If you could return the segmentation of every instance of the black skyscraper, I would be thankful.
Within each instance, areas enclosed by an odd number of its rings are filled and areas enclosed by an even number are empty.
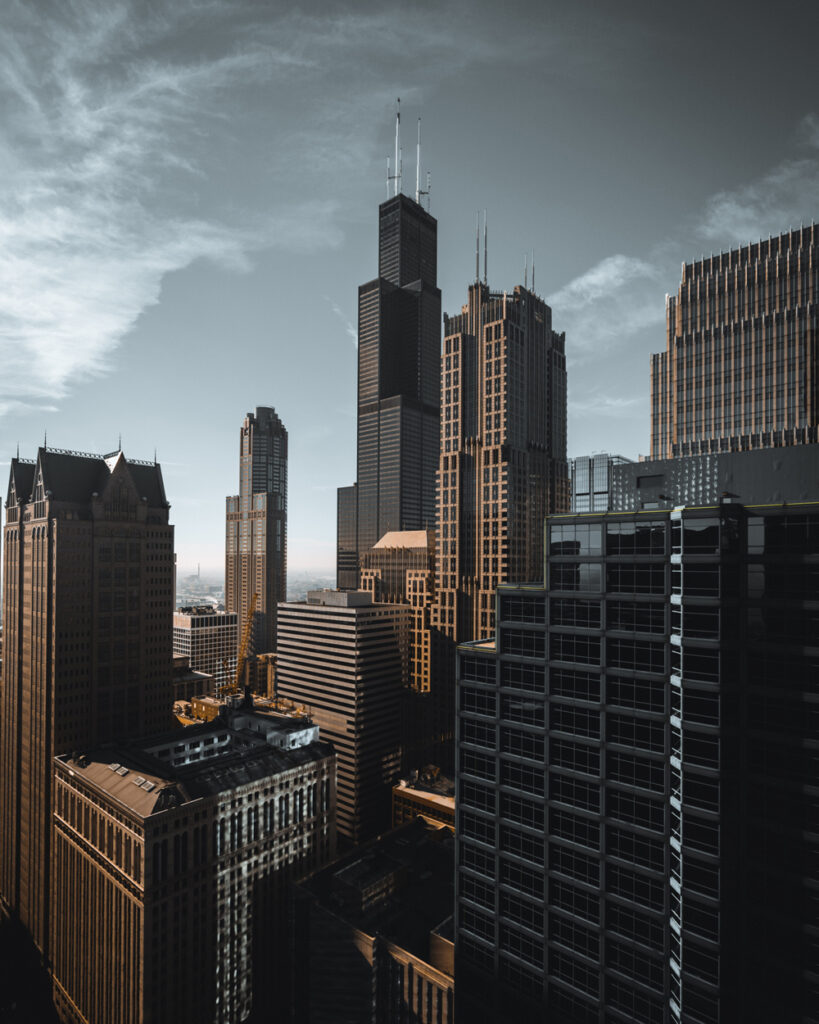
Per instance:
[[[436,283],[437,221],[418,204],[401,193],[385,201],[379,208],[379,277],[359,288],[358,420],[356,553],[366,553],[387,531],[420,529],[435,525],[435,477],[438,459],[440,408],[440,346],[441,298]],[[338,578],[340,587],[356,585],[346,572]],[[344,530],[349,533],[349,515]]]

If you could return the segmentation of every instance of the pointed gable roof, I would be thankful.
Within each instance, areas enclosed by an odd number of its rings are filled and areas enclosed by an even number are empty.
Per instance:
[[[11,458],[9,482],[7,497],[8,504],[16,504],[27,501],[31,494],[34,480],[35,466],[34,462],[23,461],[18,458]]]
[[[109,476],[109,471],[101,456],[69,453],[40,448],[38,452],[38,467],[41,468],[44,488],[54,500],[75,503],[84,503],[90,501],[94,492],[100,493]]]

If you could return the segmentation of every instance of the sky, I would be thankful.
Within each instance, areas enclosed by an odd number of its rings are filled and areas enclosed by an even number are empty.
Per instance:
[[[0,473],[15,452],[34,458],[40,445],[104,453],[117,449],[162,463],[181,571],[223,571],[225,496],[238,491],[238,433],[247,410],[273,405],[289,430],[288,560],[291,571],[334,571],[336,488],[355,481],[357,287],[377,274],[377,206],[386,196],[386,159],[393,149],[396,97],[401,97],[405,192],[414,192],[416,118],[422,117],[422,173],[431,172],[430,210],[439,222],[439,280],[444,311],[458,313],[473,275],[475,212],[487,210],[489,286],[511,291],[535,258],[537,291],[552,305],[554,329],[566,332],[569,388],[569,456],[605,450],[633,457],[649,450],[649,354],[665,347],[665,296],[678,290],[681,263],[814,220],[819,210],[819,103],[815,51],[819,9],[811,3],[687,2],[538,2],[280,3],[257,0],[5,0],[0,24]]]

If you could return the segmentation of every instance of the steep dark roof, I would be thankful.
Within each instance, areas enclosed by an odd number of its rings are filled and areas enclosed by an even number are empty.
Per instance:
[[[111,471],[105,457],[98,455],[40,448],[38,452],[38,461],[42,469],[44,487],[56,501],[85,504],[90,502],[94,493],[101,495],[111,476]],[[154,464],[129,462],[124,456],[122,460],[140,498],[146,498],[149,507],[168,507],[160,465]],[[28,500],[32,492],[36,476],[36,465],[12,459],[9,488],[13,479],[19,500]]]
[[[35,464],[27,462],[22,462],[17,458],[12,458],[10,465],[10,473],[8,493],[10,495],[13,483],[18,501],[26,501],[29,497],[33,487]]]
[[[46,491],[50,491],[53,499],[59,501],[77,503],[85,503],[90,501],[93,493],[101,492],[110,475],[107,465],[101,457],[67,454],[40,448],[38,457],[43,473],[43,484]]]
[[[161,470],[159,464],[151,465],[134,464],[125,460],[139,497],[147,497],[148,505],[152,507],[165,507],[167,504]]]

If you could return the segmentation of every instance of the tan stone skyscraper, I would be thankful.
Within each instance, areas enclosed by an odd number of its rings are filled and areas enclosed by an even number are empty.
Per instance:
[[[225,602],[227,611],[238,613],[238,636],[241,637],[254,593],[258,594],[249,650],[251,654],[276,650],[277,603],[286,601],[286,543],[288,434],[274,408],[257,407],[255,414],[248,412],[240,433],[240,494],[226,499],[226,543]]]
[[[566,373],[564,335],[552,331],[552,311],[535,293],[518,286],[512,294],[491,292],[485,283],[475,282],[469,289],[469,298],[460,315],[445,318],[442,376],[442,422],[440,463],[438,479],[438,596],[433,620],[444,637],[459,642],[490,637],[494,628],[495,591],[500,583],[542,580],[543,524],[545,515],[569,508],[566,451]]]
[[[19,919],[47,958],[50,944],[49,897],[52,850],[53,756],[160,730],[170,724],[172,646],[173,534],[159,465],[129,460],[120,451],[104,457],[41,447],[36,462],[12,459],[4,531],[3,671],[0,770],[0,893],[6,911]]]
[[[684,265],[678,294],[667,298],[667,350],[651,356],[651,459],[816,442],[819,423],[819,336],[817,332],[817,302],[819,298],[819,227],[813,225]]]

